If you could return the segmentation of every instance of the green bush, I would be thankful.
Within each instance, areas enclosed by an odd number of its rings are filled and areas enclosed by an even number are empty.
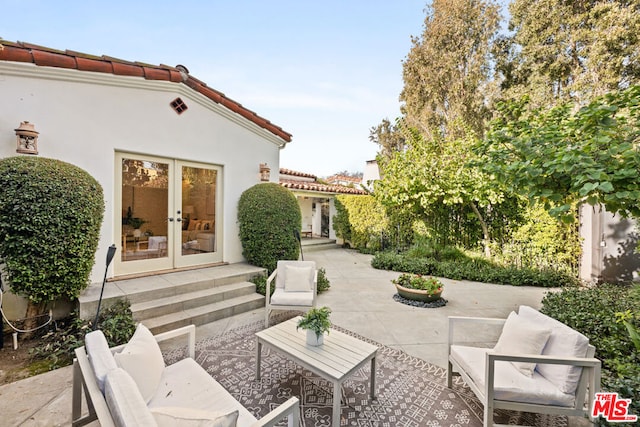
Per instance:
[[[640,289],[619,285],[604,284],[593,288],[567,288],[559,292],[547,294],[543,299],[541,311],[577,330],[589,338],[591,344],[596,347],[596,357],[602,361],[602,372],[601,387],[603,391],[619,393],[621,397],[632,399],[629,412],[633,414],[640,414],[640,352],[635,348],[624,324],[616,322],[616,312],[624,312],[628,310],[638,313],[640,305]],[[640,328],[640,321],[636,316],[633,321],[636,329]]]
[[[93,326],[92,321],[80,319],[75,311],[71,317],[58,323],[55,330],[50,331],[41,337],[41,344],[31,350],[31,356],[33,363],[32,373],[35,374],[69,365],[73,362],[75,349],[84,345],[84,336],[91,331]],[[134,333],[136,326],[130,308],[130,303],[126,300],[120,300],[100,312],[98,323],[106,338],[110,347],[126,343]]]
[[[322,267],[318,269],[317,284],[317,293],[321,293],[328,290],[330,287],[330,282],[328,278],[326,276],[326,270]]]
[[[333,226],[337,236],[349,242],[356,248],[361,248],[371,250],[379,250],[383,245],[383,237],[388,227],[388,219],[384,209],[372,196],[364,195],[337,195],[335,201],[336,209],[337,213],[334,217]]]
[[[269,273],[275,270],[278,260],[297,260],[299,253],[299,245],[294,233],[301,230],[301,213],[295,196],[288,190],[275,183],[260,183],[244,191],[239,200],[238,211],[239,233],[243,248],[243,254],[249,263],[267,269]]]
[[[577,280],[571,275],[562,271],[550,270],[540,270],[497,265],[481,257],[471,257],[467,256],[461,257],[462,251],[446,250],[440,255],[442,259],[435,258],[436,252],[429,252],[433,257],[416,257],[414,253],[411,257],[408,253],[381,252],[375,255],[371,263],[374,268],[425,275],[431,275],[458,280],[468,280],[480,282],[520,286],[556,287],[573,286],[577,284]]]
[[[58,160],[39,157],[20,156],[0,159],[0,249],[0,256],[4,261],[13,292],[28,298],[29,304],[27,318],[41,313],[43,304],[63,296],[73,299],[88,285],[104,213],[103,190],[99,183],[85,171],[75,166]]]

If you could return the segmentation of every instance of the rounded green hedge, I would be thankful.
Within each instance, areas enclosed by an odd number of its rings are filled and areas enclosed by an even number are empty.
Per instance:
[[[243,248],[243,254],[249,263],[267,269],[269,273],[275,270],[278,260],[297,260],[299,253],[299,245],[294,233],[301,230],[301,214],[299,206],[293,193],[277,184],[273,183],[260,183],[244,191],[240,198],[238,208],[238,217],[240,233],[240,238]]]
[[[30,304],[39,304],[54,300],[62,296],[76,298],[89,282],[89,276],[94,262],[104,210],[103,190],[99,183],[84,170],[68,163],[53,159],[31,156],[18,156],[0,159],[0,251],[13,292],[26,297]]]

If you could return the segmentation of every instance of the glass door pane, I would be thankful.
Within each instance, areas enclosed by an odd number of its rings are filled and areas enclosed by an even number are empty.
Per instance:
[[[220,236],[220,226],[217,212],[219,208],[218,201],[219,170],[214,166],[183,162],[178,162],[178,166],[181,173],[181,181],[179,185],[180,200],[179,213],[182,222],[181,233],[179,237],[180,247],[175,250],[181,255],[175,264],[181,266],[215,262],[222,259],[219,246]]]
[[[170,165],[164,162],[123,156],[121,160],[121,177],[122,181],[121,196],[122,226],[121,230],[122,242],[120,257],[121,262],[128,263],[169,257],[169,244],[168,221]]]

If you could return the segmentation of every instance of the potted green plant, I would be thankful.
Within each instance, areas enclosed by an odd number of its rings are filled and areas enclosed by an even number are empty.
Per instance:
[[[297,329],[303,329],[307,331],[307,344],[314,346],[323,345],[324,333],[329,333],[331,326],[331,322],[329,318],[331,311],[327,306],[319,308],[312,308],[300,318],[297,325]]]
[[[141,218],[137,217],[133,217],[129,219],[129,224],[134,230],[134,235],[135,237],[139,237],[141,236],[141,232],[140,227],[147,222]]]
[[[431,276],[425,276],[416,274],[402,273],[397,279],[391,280],[395,285],[399,295],[404,298],[416,301],[429,302],[439,299],[443,290],[444,286],[440,280]]]

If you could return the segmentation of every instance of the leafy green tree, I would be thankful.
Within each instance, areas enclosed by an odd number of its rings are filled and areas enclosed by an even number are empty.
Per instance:
[[[477,151],[483,156],[480,162],[487,174],[493,174],[512,191],[526,195],[530,201],[542,203],[552,216],[559,218],[566,222],[574,222],[576,205],[583,203],[603,205],[608,211],[626,216],[640,216],[640,84],[624,91],[614,92],[598,98],[576,111],[574,104],[565,104],[549,109],[530,109],[526,101],[500,103],[499,115],[483,142],[478,146]]]
[[[240,238],[243,248],[243,254],[249,263],[267,269],[269,273],[275,270],[278,260],[297,260],[299,255],[299,246],[294,233],[301,231],[301,212],[296,198],[292,192],[275,183],[260,183],[242,192],[238,205],[238,218]]]
[[[0,248],[0,257],[5,263],[12,291],[27,298],[28,302],[26,317],[32,319],[44,312],[47,303],[60,297],[77,298],[79,294],[89,283],[89,277],[94,261],[104,209],[103,190],[99,183],[85,171],[75,166],[58,160],[39,157],[17,156],[0,160]],[[33,327],[33,323],[28,323],[27,328]]]
[[[504,79],[502,83],[506,98],[516,99],[527,94],[535,106],[548,106],[569,101],[576,101],[581,104],[613,90],[623,89],[638,82],[640,75],[640,0],[598,0],[576,1],[554,0],[514,0],[509,7],[511,18],[508,28],[514,33],[501,39],[493,53],[497,54],[496,67]]]
[[[379,125],[370,129],[370,134],[369,138],[371,142],[376,143],[379,147],[379,154],[386,159],[392,157],[393,153],[403,150],[406,146],[404,137],[399,127],[398,120],[396,122],[396,124],[392,124],[388,118],[385,118]]]
[[[491,42],[497,33],[500,19],[499,7],[493,0],[433,0],[428,7],[422,35],[412,39],[413,45],[403,63],[404,88],[400,96],[407,125],[416,129],[428,139],[453,136],[463,138],[468,127],[478,135],[483,135],[489,113],[487,103],[493,92],[490,82],[491,72],[490,62]]]
[[[385,206],[389,208],[401,206],[412,210],[419,218],[426,219],[429,212],[441,205],[450,206],[463,205],[469,207],[477,218],[482,229],[484,238],[485,253],[489,255],[489,244],[491,240],[490,229],[482,209],[490,205],[498,204],[505,199],[497,182],[477,167],[468,167],[474,157],[472,148],[478,141],[470,130],[464,138],[443,137],[425,138],[416,129],[405,128],[408,146],[405,151],[395,153],[391,159],[382,166],[382,179],[376,182],[374,192],[376,198]]]

